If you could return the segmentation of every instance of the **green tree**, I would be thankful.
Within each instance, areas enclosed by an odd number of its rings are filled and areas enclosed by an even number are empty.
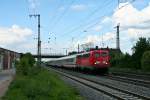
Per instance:
[[[137,45],[133,46],[132,51],[133,49],[133,53],[132,57],[133,63],[136,69],[141,69],[141,60],[142,56],[145,51],[150,50],[150,44],[149,40],[146,40],[146,38],[141,38],[143,37],[139,38],[139,39],[136,44]]]
[[[141,60],[142,68],[144,70],[150,70],[150,51],[148,51],[144,52],[144,53]]]
[[[123,58],[121,60],[121,66],[125,68],[133,68],[133,65],[131,55],[130,56],[127,52],[126,54],[124,54]]]
[[[123,53],[121,52],[115,51],[111,51],[110,54],[111,57],[110,62],[112,67],[120,67],[120,60],[122,59],[123,55]]]
[[[31,70],[33,69],[35,62],[35,60],[30,53],[26,53],[25,55],[24,53],[17,65],[17,73],[25,75],[27,75],[30,71]]]

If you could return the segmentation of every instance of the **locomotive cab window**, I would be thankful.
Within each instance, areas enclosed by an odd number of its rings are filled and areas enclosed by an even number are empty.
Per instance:
[[[101,56],[108,56],[108,53],[106,52],[101,52]]]
[[[100,57],[100,54],[99,53],[95,53],[94,56],[96,58]]]

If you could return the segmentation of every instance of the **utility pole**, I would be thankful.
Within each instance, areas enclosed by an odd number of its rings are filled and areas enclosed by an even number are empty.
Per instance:
[[[66,50],[69,48],[62,48],[65,50],[66,56],[68,55],[68,51]]]
[[[80,51],[80,47],[78,43],[78,54]]]
[[[120,0],[118,0],[118,10],[119,8]]]
[[[116,37],[116,49],[120,50],[120,40],[119,36],[120,30],[119,31],[120,25],[119,23],[115,28],[117,28],[117,30],[116,34],[117,32]]]
[[[67,52],[68,53],[66,48],[66,56],[68,55]]]
[[[37,58],[37,62],[38,66],[41,66],[41,45],[40,32],[40,14],[32,14],[28,16],[31,17],[35,17],[36,18],[37,16],[38,20],[38,40],[37,49],[37,53],[38,57]]]
[[[72,37],[71,49],[73,52],[74,42],[74,37]]]
[[[104,44],[103,37],[103,32],[102,34],[102,48],[104,48]]]

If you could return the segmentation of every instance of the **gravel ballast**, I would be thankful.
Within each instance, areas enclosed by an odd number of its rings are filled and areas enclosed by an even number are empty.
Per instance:
[[[111,98],[111,97],[97,91],[93,89],[82,84],[75,81],[64,76],[61,76],[61,79],[65,81],[67,84],[72,86],[78,90],[81,96],[82,96],[86,99],[84,100],[115,100],[117,99]]]

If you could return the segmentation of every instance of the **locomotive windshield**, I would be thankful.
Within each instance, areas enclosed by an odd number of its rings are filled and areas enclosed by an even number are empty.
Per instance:
[[[103,56],[108,56],[108,53],[106,52],[101,52],[101,56],[102,56],[105,57]]]
[[[95,58],[99,58],[100,57],[100,53],[95,53],[94,57],[95,55]]]
[[[108,56],[108,53],[106,52],[102,52],[100,53],[98,52],[94,54],[95,58]]]

